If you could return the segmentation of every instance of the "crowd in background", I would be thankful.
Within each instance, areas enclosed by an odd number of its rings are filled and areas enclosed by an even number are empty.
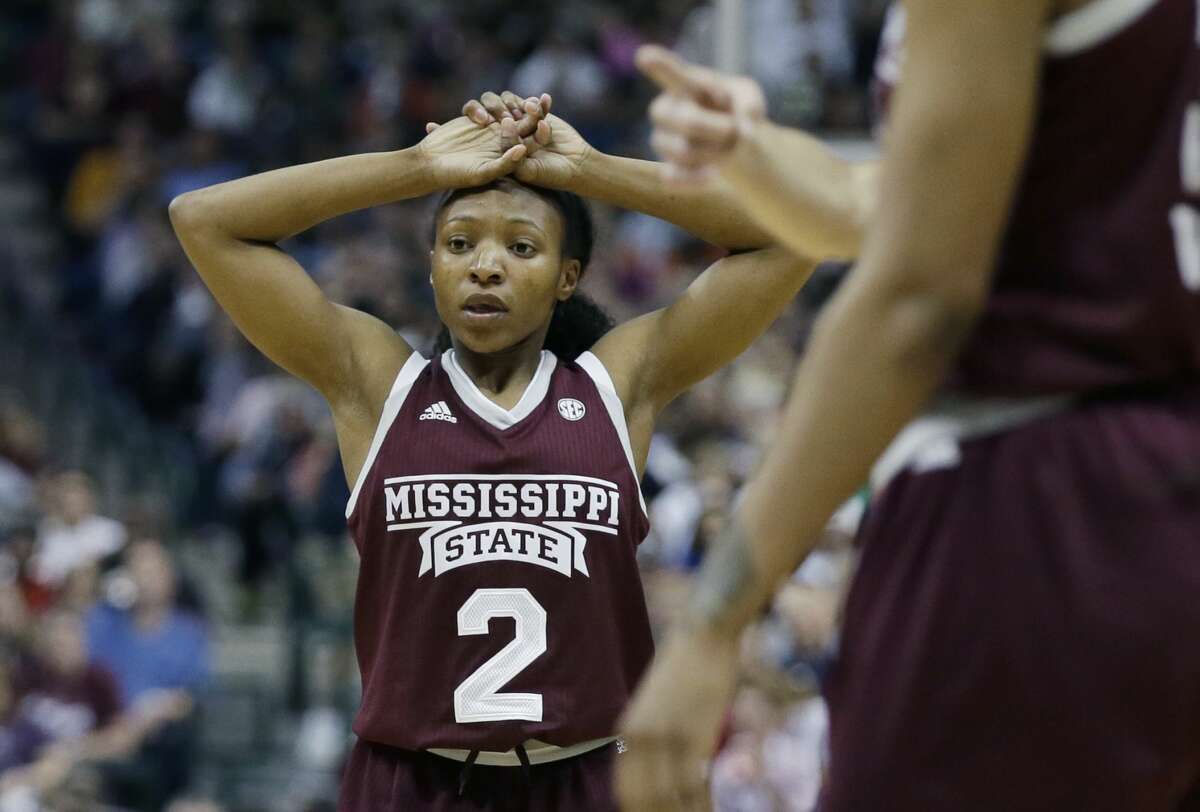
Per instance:
[[[294,605],[281,618],[269,612],[270,595],[296,603],[295,560],[307,539],[326,556],[352,558],[342,518],[347,492],[327,409],[317,395],[262,360],[219,311],[175,242],[165,213],[170,199],[185,191],[286,164],[408,146],[485,89],[554,94],[555,108],[599,150],[648,158],[645,111],[653,90],[634,69],[633,52],[645,41],[665,42],[693,58],[711,61],[715,10],[689,0],[659,2],[356,0],[311,3],[276,0],[16,0],[5,4],[0,31],[0,113],[17,159],[0,182],[30,181],[46,201],[48,261],[34,269],[0,245],[0,299],[54,339],[44,347],[47,367],[66,354],[87,364],[90,385],[115,391],[138,421],[184,442],[174,463],[195,473],[186,494],[124,491],[87,463],[64,468],[64,433],[38,410],[19,379],[0,383],[0,810],[94,808],[216,810],[195,795],[198,728],[222,723],[204,707],[221,685],[209,642],[224,627],[298,619]],[[823,268],[793,309],[733,366],[696,388],[668,410],[653,444],[645,485],[654,528],[641,554],[652,611],[659,626],[682,610],[690,576],[769,437],[816,308],[836,283],[842,269]],[[849,571],[853,506],[747,639],[745,674],[714,769],[714,796],[723,810],[809,809],[819,783],[823,708],[816,691],[835,636],[838,593]],[[814,129],[861,132],[867,129],[867,82],[884,4],[867,0],[747,0],[748,70],[764,85],[774,119]],[[334,300],[371,312],[425,350],[439,329],[428,283],[428,203],[411,200],[337,219],[283,244]],[[654,218],[595,206],[600,247],[585,288],[620,321],[676,296],[718,252]],[[227,580],[181,562],[206,560],[205,546],[223,541],[237,552]]]

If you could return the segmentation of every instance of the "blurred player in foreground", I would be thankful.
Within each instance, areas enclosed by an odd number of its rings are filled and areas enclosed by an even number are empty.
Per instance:
[[[622,722],[630,751],[618,765],[618,789],[626,809],[693,809],[705,804],[704,764],[733,684],[738,634],[809,549],[833,508],[872,473],[877,497],[861,531],[862,559],[847,604],[840,659],[829,680],[831,761],[820,810],[1172,810],[1200,808],[1200,210],[1200,61],[1195,0],[909,0],[893,14],[882,79],[902,76],[892,101],[879,182],[829,157],[810,139],[768,126],[754,86],[682,63],[659,48],[641,53],[641,66],[666,91],[653,107],[656,147],[684,179],[717,171],[773,234],[803,248],[812,216],[850,252],[865,230],[859,265],[825,312],[797,379],[780,434],[746,493],[732,530],[704,564],[690,619],[665,645]]]
[[[639,486],[655,420],[673,398],[741,353],[790,302],[814,266],[768,244],[763,233],[720,193],[664,190],[656,164],[598,154],[565,122],[549,114],[551,101],[488,94],[408,150],[346,157],[269,172],[182,195],[170,205],[173,224],[188,255],[223,308],[260,351],[323,393],[332,411],[351,496],[346,517],[362,560],[355,609],[355,638],[363,682],[363,703],[354,725],[358,738],[342,782],[341,812],[396,810],[615,809],[611,778],[615,721],[652,655],[650,630],[634,552],[649,528]],[[427,360],[374,316],[333,304],[277,242],[342,213],[444,190],[435,215],[430,276],[446,350]],[[663,217],[717,243],[756,250],[720,259],[669,306],[612,329],[605,315],[575,291],[592,252],[592,223],[577,193]]]

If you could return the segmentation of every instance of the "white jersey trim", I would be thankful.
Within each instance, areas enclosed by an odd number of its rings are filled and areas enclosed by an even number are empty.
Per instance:
[[[646,503],[640,486],[641,482],[634,459],[629,433],[622,403],[609,373],[598,357],[589,351],[582,353],[575,361],[589,376],[595,385],[612,423],[617,432],[633,476],[641,507],[644,514],[648,515]]]
[[[869,479],[872,492],[877,495],[899,474],[906,470],[920,473],[957,467],[961,459],[960,442],[1015,429],[1037,419],[1064,411],[1073,404],[1069,396],[1045,396],[1031,398],[960,398],[940,404],[905,427],[873,465]]]
[[[353,513],[360,491],[373,465],[385,437],[400,411],[414,383],[429,361],[414,351],[399,371],[386,401],[367,456],[356,480],[346,507],[346,518],[349,519]]]
[[[452,386],[466,406],[483,420],[498,429],[505,430],[517,424],[531,413],[544,399],[549,389],[551,379],[558,359],[552,352],[542,350],[538,367],[517,404],[510,410],[506,410],[484,395],[459,364],[453,350],[447,350],[442,357],[442,366],[446,371]]]
[[[1052,23],[1046,33],[1044,40],[1045,51],[1052,56],[1068,56],[1085,51],[1110,39],[1132,24],[1160,0],[1096,0],[1090,4],[1067,14]]]

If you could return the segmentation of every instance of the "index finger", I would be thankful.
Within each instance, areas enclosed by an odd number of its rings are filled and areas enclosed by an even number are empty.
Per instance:
[[[714,71],[687,62],[669,50],[658,45],[643,45],[637,50],[636,63],[641,72],[669,93],[692,97],[710,106],[725,108],[731,104],[731,99],[720,83],[722,76]]]

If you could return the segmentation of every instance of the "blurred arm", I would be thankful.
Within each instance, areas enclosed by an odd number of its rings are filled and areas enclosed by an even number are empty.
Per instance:
[[[867,224],[874,210],[878,183],[878,162],[850,162],[842,159],[816,139],[800,131],[771,124],[765,117],[766,103],[761,87],[750,77],[725,74],[684,60],[660,46],[647,45],[638,50],[638,67],[663,90],[650,106],[649,114],[653,125],[652,146],[665,161],[663,179],[679,189],[700,184],[711,187],[715,177],[724,181],[719,187],[725,195],[733,195],[749,216],[776,241],[800,255],[820,259],[857,259]]]
[[[848,161],[839,156],[817,139],[799,130],[780,126],[764,120],[753,126],[721,168],[720,176],[750,216],[777,241],[801,255],[827,259],[854,259],[860,255],[868,223],[875,211],[879,182],[879,161]]]
[[[680,186],[663,184],[661,163],[616,156],[595,152],[568,190],[582,196],[663,219],[710,243],[732,249],[760,248],[775,242],[775,238],[748,213],[736,187],[718,178],[701,185]]]
[[[747,492],[734,527],[706,562],[694,597],[702,635],[736,635],[811,548],[830,514],[867,476],[869,467],[897,431],[918,412],[951,366],[983,306],[999,238],[1029,140],[1034,114],[1042,29],[1049,0],[974,0],[956,3],[910,0],[908,56],[892,123],[891,142],[882,173],[882,198],[889,203],[876,216],[859,266],[821,320],[796,381],[779,434]]]

